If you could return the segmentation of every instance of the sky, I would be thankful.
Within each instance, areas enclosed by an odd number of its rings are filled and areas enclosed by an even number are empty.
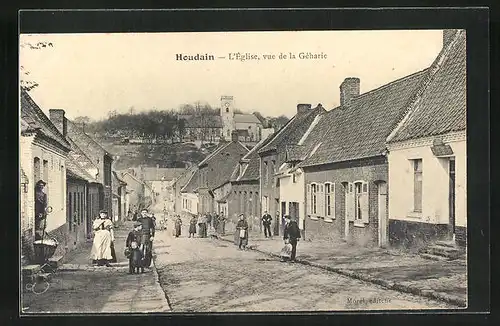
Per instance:
[[[339,105],[339,86],[346,77],[360,77],[361,94],[397,79],[429,67],[442,48],[442,30],[395,30],[389,31],[325,31],[174,33],[57,34],[21,35],[20,42],[50,41],[54,47],[34,51],[26,47],[20,49],[20,64],[30,73],[27,77],[40,85],[29,93],[46,114],[50,108],[64,109],[68,118],[87,116],[95,120],[105,118],[111,110],[121,113],[145,111],[152,109],[178,109],[181,105],[198,101],[205,102],[214,107],[220,107],[220,97],[224,95],[233,96],[235,107],[245,112],[259,111],[265,116],[294,116],[298,103],[321,104],[328,110]],[[198,54],[212,54],[216,60],[196,61],[175,60],[177,54],[194,55]],[[261,60],[229,60],[229,53],[237,53],[258,55]],[[323,54],[321,59],[299,59],[299,53]],[[280,54],[296,54],[296,59],[279,59]],[[275,55],[276,59],[264,59],[264,55]]]

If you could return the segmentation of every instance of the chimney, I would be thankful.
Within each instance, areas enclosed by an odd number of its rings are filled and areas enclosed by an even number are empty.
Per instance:
[[[443,31],[443,48],[450,43],[453,39],[453,38],[457,32],[457,30],[455,29],[446,29],[444,30]]]
[[[340,105],[342,106],[346,104],[353,98],[360,95],[360,78],[350,77],[344,79],[344,80],[340,86]]]
[[[49,116],[50,120],[52,123],[59,131],[65,138],[67,134],[67,122],[65,116],[65,111],[62,109],[50,109],[49,112]]]
[[[238,140],[238,132],[235,130],[231,132],[231,141],[233,142],[237,142]]]
[[[310,112],[308,111],[311,109],[312,105],[310,104],[298,104],[297,107],[297,112],[298,114]]]

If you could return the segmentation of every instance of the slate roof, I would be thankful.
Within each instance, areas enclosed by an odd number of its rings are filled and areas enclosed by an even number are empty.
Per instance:
[[[183,119],[186,121],[185,128],[222,128],[223,126],[221,117],[218,115],[208,115],[203,117],[194,115],[178,115],[179,119]]]
[[[234,119],[235,123],[251,123],[262,124],[260,120],[253,114],[234,114]]]
[[[465,31],[459,31],[455,36],[452,42],[445,46],[440,54],[443,57],[441,62],[439,56],[433,64],[436,68],[431,80],[406,118],[389,142],[394,142],[423,137],[440,135],[445,133],[466,130],[466,38]]]
[[[29,129],[34,130],[38,130],[45,136],[57,142],[64,148],[68,150],[70,149],[70,145],[63,135],[59,131],[52,123],[48,117],[44,114],[40,107],[36,104],[27,91],[21,88],[21,131],[24,127],[27,131]]]
[[[291,144],[285,146],[286,158],[286,162],[296,162],[301,161],[305,158],[308,153],[308,147],[304,145]]]
[[[313,130],[316,135],[308,137],[309,141],[304,142],[316,148],[315,152],[298,165],[301,167],[312,166],[376,156],[380,155],[386,148],[385,142],[386,138],[403,116],[410,101],[421,85],[423,78],[429,73],[427,69],[397,80],[352,99],[347,105],[333,109],[323,116]],[[313,139],[321,139],[315,146]]]
[[[314,120],[317,115],[326,112],[324,108],[320,104],[316,108],[309,110],[309,112],[302,113],[298,113],[283,126],[276,134],[271,141],[264,146],[259,150],[259,154],[263,154],[269,151],[275,150],[280,147],[291,144],[297,144],[309,127]]]
[[[143,176],[143,180],[147,181],[160,180],[164,177],[164,180],[169,181],[174,179],[178,177],[187,170],[184,168],[163,168],[149,167],[145,167],[142,171]]]

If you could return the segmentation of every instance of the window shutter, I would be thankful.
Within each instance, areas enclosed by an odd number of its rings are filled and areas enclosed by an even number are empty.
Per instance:
[[[369,198],[368,183],[364,182],[362,186],[362,197],[361,195],[362,200],[361,204],[362,216],[362,221],[365,223],[369,223]]]
[[[319,184],[318,201],[318,210],[317,215],[321,217],[324,217],[325,215],[325,208],[324,201],[325,203],[324,190],[324,186],[322,183],[320,186]]]
[[[330,197],[331,213],[331,217],[334,218],[336,217],[335,208],[336,204],[335,203],[335,183],[332,183],[330,186]]]
[[[354,187],[353,183],[349,182],[347,186],[348,186],[347,194],[345,199],[346,203],[346,212],[347,220],[350,221],[354,221],[355,217],[354,210],[354,195],[355,197]]]
[[[306,215],[311,215],[311,184],[307,184],[306,189]]]

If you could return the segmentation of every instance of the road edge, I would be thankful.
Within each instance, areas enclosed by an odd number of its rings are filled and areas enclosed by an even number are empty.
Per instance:
[[[395,282],[394,282],[349,270],[337,268],[310,262],[306,260],[298,259],[295,262],[305,265],[333,272],[345,276],[378,285],[388,289],[420,296],[448,303],[459,306],[458,309],[467,309],[467,300],[441,292],[430,290],[425,290]],[[279,254],[259,249],[250,245],[248,249],[273,257],[280,258]],[[219,237],[219,240],[233,243],[232,240]]]
[[[171,303],[166,291],[164,290],[162,284],[161,286],[160,278],[156,265],[156,254],[153,246],[152,272],[153,271],[155,279],[156,284],[159,289],[163,293],[162,300],[163,304],[162,305],[162,311],[167,312],[171,312],[173,311],[171,305]]]

